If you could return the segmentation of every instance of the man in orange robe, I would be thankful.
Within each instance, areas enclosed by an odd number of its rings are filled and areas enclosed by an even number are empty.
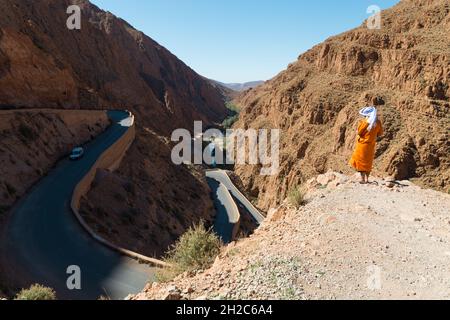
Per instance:
[[[359,114],[366,118],[360,121],[358,128],[358,136],[356,148],[350,161],[350,165],[358,171],[361,175],[361,183],[366,185],[369,181],[369,177],[373,167],[373,163],[375,156],[377,138],[383,134],[383,130],[381,122],[378,118],[377,113],[377,109],[374,107],[369,107],[361,110]]]

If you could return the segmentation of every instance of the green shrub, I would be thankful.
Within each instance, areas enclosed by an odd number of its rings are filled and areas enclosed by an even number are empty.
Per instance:
[[[28,289],[24,289],[16,296],[16,300],[56,300],[56,295],[53,289],[37,284],[34,285],[33,285]]]
[[[305,196],[305,192],[302,187],[298,186],[297,186],[289,192],[288,197],[288,203],[297,208],[298,208],[306,204]]]
[[[222,126],[226,129],[230,129],[238,120],[239,118],[240,108],[236,105],[231,102],[226,102],[226,107],[229,111],[229,115],[227,119],[226,119],[222,122]]]
[[[233,102],[229,101],[227,103],[226,101],[226,105],[225,103],[227,109],[231,111],[236,113],[240,113],[240,111],[241,111],[239,106],[235,105]]]
[[[218,236],[210,230],[206,229],[202,221],[199,224],[189,229],[169,251],[165,260],[172,266],[161,270],[157,274],[157,279],[161,282],[165,282],[172,279],[181,273],[207,269],[211,266],[219,253],[222,244]]]
[[[239,115],[235,115],[230,117],[223,121],[222,126],[226,129],[230,129],[236,123],[239,118]]]

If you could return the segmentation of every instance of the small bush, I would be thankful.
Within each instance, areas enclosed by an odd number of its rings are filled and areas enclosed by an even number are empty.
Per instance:
[[[222,123],[222,127],[223,125],[224,129],[229,129],[237,122],[239,118],[240,108],[236,105],[231,102],[227,102],[226,105],[226,107],[229,111],[228,118],[226,118]]]
[[[171,267],[160,270],[157,275],[157,279],[162,282],[169,281],[181,273],[207,269],[211,266],[219,253],[222,244],[218,236],[211,231],[206,229],[202,221],[199,224],[189,229],[169,251],[165,260],[171,265]]]
[[[35,136],[35,134],[34,130],[30,127],[23,123],[19,126],[18,130],[22,137],[28,141],[34,140]]]
[[[161,268],[156,270],[155,275],[155,281],[159,283],[166,283],[171,281],[179,275],[181,273],[179,273],[174,269],[176,268],[165,267],[167,268]]]
[[[28,289],[24,289],[16,296],[16,300],[56,300],[56,295],[53,289],[37,284],[34,285],[33,285]]]
[[[7,191],[9,194],[9,195],[13,196],[16,195],[17,190],[11,185],[9,183],[5,182],[5,186]]]
[[[232,116],[223,121],[222,126],[226,129],[230,129],[237,121],[239,119],[239,115],[235,115],[233,116]]]
[[[225,103],[227,109],[231,111],[236,113],[240,113],[241,110],[239,106],[235,105],[233,102],[229,101],[227,103],[226,101],[226,105]]]
[[[288,197],[289,204],[290,204],[295,207],[298,208],[306,204],[305,195],[305,191],[299,186],[298,186],[289,192]]]

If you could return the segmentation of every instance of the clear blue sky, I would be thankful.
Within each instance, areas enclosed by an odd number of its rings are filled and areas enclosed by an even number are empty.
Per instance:
[[[161,44],[199,73],[207,77],[225,82],[241,82],[270,79],[297,59],[298,55],[331,36],[360,25],[369,16],[366,12],[368,6],[375,4],[383,9],[393,6],[398,0],[270,0],[90,0],[94,4],[117,15]]]

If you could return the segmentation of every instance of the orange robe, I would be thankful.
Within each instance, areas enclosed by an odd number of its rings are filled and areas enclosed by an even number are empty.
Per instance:
[[[369,132],[368,129],[369,124],[366,120],[362,120],[358,127],[358,138],[356,148],[350,161],[350,165],[354,168],[359,172],[371,172],[373,168],[373,162],[375,157],[376,141],[379,136],[383,135],[383,130],[381,122],[378,120],[374,128]]]

